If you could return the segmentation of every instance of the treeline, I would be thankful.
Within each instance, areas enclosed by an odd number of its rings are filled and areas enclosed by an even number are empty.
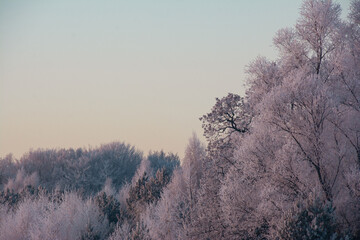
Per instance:
[[[300,16],[294,27],[279,30],[274,37],[274,44],[279,51],[278,59],[273,61],[260,56],[247,66],[247,90],[244,96],[231,93],[218,99],[209,113],[201,117],[207,145],[203,145],[195,135],[191,136],[181,163],[176,155],[159,152],[152,153],[145,157],[131,146],[119,143],[108,144],[96,149],[32,151],[16,161],[9,156],[1,160],[0,239],[205,239],[236,239],[257,240],[276,239],[331,240],[360,239],[360,0],[353,0],[347,21],[340,18],[341,7],[330,0],[305,0],[300,11]]]
[[[143,153],[132,146],[121,143],[114,142],[94,149],[88,149],[80,148],[76,149],[44,150],[37,150],[28,152],[18,160],[13,159],[11,154],[0,160],[0,186],[4,189],[18,191],[27,185],[36,186],[40,186],[48,191],[59,190],[65,191],[80,190],[86,196],[99,192],[103,187],[107,179],[111,180],[111,184],[117,189],[121,188],[123,184],[131,181],[139,166],[143,158]],[[162,152],[149,153],[148,160],[151,168],[154,173],[163,168],[170,172],[179,165],[179,157],[173,154],[166,154]]]
[[[43,150],[30,151],[18,160],[9,155],[0,160],[1,183],[0,188],[0,239],[104,239],[112,233],[117,225],[123,225],[124,220],[132,229],[136,226],[142,205],[156,202],[160,197],[162,188],[168,183],[173,172],[180,164],[179,157],[171,153],[167,154],[162,151],[158,152],[150,152],[146,158],[142,152],[129,145],[115,142],[92,149],[81,148],[77,149]]]

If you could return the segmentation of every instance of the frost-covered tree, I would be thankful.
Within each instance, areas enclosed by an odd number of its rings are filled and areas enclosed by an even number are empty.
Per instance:
[[[0,239],[4,240],[15,239],[13,240],[22,239],[32,239],[33,229],[35,227],[39,227],[42,220],[45,217],[47,209],[51,208],[51,204],[49,202],[46,198],[43,197],[34,201],[31,199],[27,199],[22,202],[15,210],[10,210],[8,209],[1,213],[3,214],[0,219]]]
[[[354,176],[352,171],[359,171],[359,117],[357,107],[359,95],[359,72],[358,55],[354,54],[355,41],[346,36],[353,36],[353,23],[347,24],[339,19],[340,7],[331,1],[308,0],[303,3],[300,17],[294,29],[289,28],[279,31],[274,41],[280,52],[280,57],[276,64],[259,59],[252,64],[250,70],[250,88],[246,97],[255,113],[251,123],[251,132],[245,136],[234,153],[235,162],[227,174],[220,192],[224,212],[230,235],[237,238],[256,234],[260,222],[264,219],[269,223],[269,233],[272,237],[277,226],[277,222],[295,201],[304,201],[312,194],[316,193],[324,200],[334,202],[339,224],[357,229],[359,203],[346,176]]]
[[[221,186],[221,182],[222,174],[218,172],[217,162],[215,162],[212,158],[206,157],[203,166],[203,176],[200,182],[201,187],[198,192],[196,208],[194,210],[195,219],[192,223],[192,230],[190,239],[226,239],[226,234],[227,224],[224,220],[221,205],[221,200],[219,195],[219,191]]]
[[[182,162],[181,168],[175,170],[170,183],[166,187],[162,193],[161,198],[157,204],[152,204],[145,214],[143,215],[143,219],[149,229],[150,236],[154,239],[191,239],[195,232],[195,226],[194,224],[197,220],[196,210],[198,202],[198,197],[201,186],[200,180],[203,175],[203,166],[205,158],[205,149],[203,145],[199,140],[195,134],[190,138],[185,152],[185,156]]]
[[[189,196],[192,203],[195,204],[196,200],[197,194],[200,188],[200,181],[204,173],[203,170],[203,165],[206,157],[205,148],[198,138],[194,132],[193,135],[189,140],[189,142],[185,151],[185,155],[182,166],[182,170],[184,177],[185,181],[187,181]]]
[[[108,220],[104,217],[91,199],[83,201],[81,197],[74,193],[68,193],[63,196],[62,201],[58,203],[50,201],[48,203],[48,207],[43,212],[43,216],[38,223],[34,224],[31,229],[31,239],[62,239],[66,240],[75,239],[104,239],[107,234],[108,226]]]
[[[5,191],[9,190],[11,191],[18,192],[24,189],[25,187],[30,186],[37,188],[39,184],[39,178],[37,172],[33,172],[31,175],[27,175],[23,167],[17,171],[17,173],[15,179],[9,179],[4,188]]]
[[[326,74],[327,69],[325,59],[338,47],[341,37],[338,30],[342,25],[339,17],[341,9],[339,5],[327,0],[308,0],[303,3],[301,8],[300,15],[295,28],[288,28],[280,30],[274,40],[274,42],[280,51],[281,55],[281,62],[284,66],[286,71],[302,68],[305,66],[309,66],[314,73],[318,74],[322,73]]]
[[[121,222],[127,217],[125,212],[121,210],[120,204],[113,195],[108,195],[104,192],[100,192],[94,199],[95,204],[97,205],[101,213],[107,218],[109,223],[114,225],[118,223],[119,221]]]
[[[252,62],[248,65],[246,69],[247,76],[247,82],[248,88],[246,92],[246,103],[248,111],[252,112],[252,115],[258,115],[256,105],[261,102],[264,96],[271,91],[272,88],[279,86],[282,82],[282,74],[279,65],[275,62],[269,60],[264,57],[258,57]]]
[[[158,203],[150,205],[146,212],[142,217],[143,221],[149,229],[149,233],[152,239],[188,239],[188,236],[190,228],[190,216],[191,208],[190,199],[187,182],[185,180],[181,169],[175,170],[171,181],[164,190]]]
[[[124,183],[131,180],[135,173],[142,159],[142,153],[135,149],[135,147],[121,143],[112,143],[110,144],[103,145],[98,149],[92,151],[86,164],[86,169],[83,171],[85,175],[85,180],[88,185],[86,189],[88,191],[100,191],[107,178],[111,178],[113,185],[115,189],[119,189]]]
[[[180,163],[179,157],[175,154],[171,153],[166,153],[162,151],[153,151],[155,152],[150,151],[149,155],[145,158],[143,158],[139,167],[138,167],[134,176],[132,179],[132,184],[134,185],[145,173],[151,177],[155,176],[158,171],[164,170],[170,176],[171,176],[173,171],[178,167],[179,167]]]
[[[15,176],[17,172],[16,162],[12,154],[9,154],[3,158],[0,157],[0,189],[1,191],[6,183],[7,183],[8,179],[13,179]]]
[[[108,239],[109,240],[129,240],[131,235],[131,226],[126,222],[122,224],[117,226],[115,230],[110,236]]]
[[[162,151],[153,151],[155,152],[150,152],[147,158],[149,162],[149,166],[151,170],[153,175],[155,175],[157,171],[163,169],[163,168],[171,175],[174,170],[175,169],[180,166],[180,161],[179,157],[175,154],[171,153],[166,153]]]
[[[126,200],[126,211],[129,216],[129,225],[130,223],[133,230],[140,222],[141,218],[141,214],[145,213],[146,210],[150,204],[156,204],[160,198],[164,187],[169,183],[170,177],[168,173],[164,170],[158,170],[154,177],[149,177],[145,171],[144,175],[129,189],[129,196]]]

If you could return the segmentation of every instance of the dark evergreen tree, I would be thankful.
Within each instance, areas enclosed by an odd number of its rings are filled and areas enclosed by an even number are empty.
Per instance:
[[[331,202],[324,202],[317,198],[314,200],[309,202],[304,206],[303,204],[299,203],[296,207],[290,214],[286,216],[285,220],[284,227],[279,233],[280,239],[289,240],[295,240],[299,239],[306,240],[327,240],[331,239],[334,240],[351,239],[350,236],[340,232],[339,226],[336,220],[336,216],[335,209]]]

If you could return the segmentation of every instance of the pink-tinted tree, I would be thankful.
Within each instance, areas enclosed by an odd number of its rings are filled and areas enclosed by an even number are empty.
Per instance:
[[[349,172],[358,170],[359,117],[357,107],[359,77],[358,56],[354,51],[355,41],[341,35],[348,30],[348,37],[353,35],[353,29],[339,19],[340,7],[330,1],[308,0],[303,3],[300,17],[294,29],[286,29],[279,31],[274,41],[281,54],[277,64],[267,64],[264,69],[264,61],[254,61],[251,74],[256,73],[250,86],[256,89],[248,92],[250,100],[255,104],[256,113],[253,117],[250,134],[245,136],[234,155],[236,160],[226,177],[221,190],[222,208],[230,228],[230,232],[235,238],[255,231],[258,223],[265,219],[270,225],[269,233],[276,235],[276,223],[296,201],[304,201],[312,194],[318,195],[324,200],[333,202],[340,225],[347,225],[356,229],[355,225],[349,223],[358,221],[360,214],[354,214],[359,205],[346,176],[355,176]],[[260,86],[270,86],[256,92],[257,80]],[[261,84],[265,80],[273,84]],[[274,74],[257,74],[266,72]],[[263,71],[270,68],[274,71]]]

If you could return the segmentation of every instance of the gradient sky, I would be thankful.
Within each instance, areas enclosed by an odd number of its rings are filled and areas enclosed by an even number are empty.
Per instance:
[[[216,98],[224,96],[229,92],[243,94],[245,81],[244,69],[247,64],[261,54],[275,60],[276,52],[272,45],[272,39],[277,30],[294,25],[299,15],[300,0],[206,0],[201,1],[195,0],[122,1],[118,0],[0,0],[0,157],[13,152],[16,158],[33,148],[94,147],[114,141],[126,141],[146,153],[150,150],[161,150],[174,152],[182,156],[188,139],[194,130],[201,137],[202,131],[199,117],[211,110]],[[339,1],[346,16],[350,0]]]

